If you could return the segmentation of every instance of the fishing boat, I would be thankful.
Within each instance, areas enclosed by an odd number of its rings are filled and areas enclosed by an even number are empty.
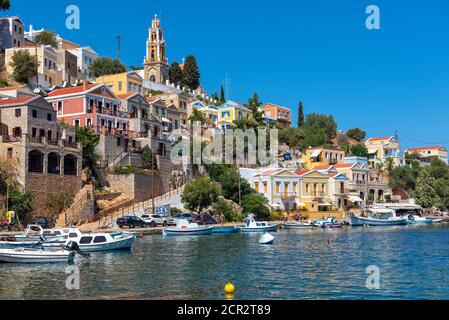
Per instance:
[[[70,242],[74,242],[78,245],[81,252],[96,252],[100,251],[123,250],[130,250],[135,240],[135,235],[128,235],[120,233],[113,234],[107,233],[88,233],[84,234],[80,232],[80,230],[75,228],[71,228],[68,233],[68,237],[66,241],[66,245],[69,245]],[[51,247],[55,245],[50,244]],[[44,248],[46,245],[44,242]]]
[[[270,234],[268,233],[264,233],[260,239],[258,244],[269,245],[273,244],[275,238]]]
[[[16,240],[20,242],[29,241],[40,241],[41,237],[44,236],[47,243],[66,243],[68,233],[67,233],[62,229],[56,229],[58,228],[50,229],[44,229],[39,225],[28,225],[23,234],[17,235],[15,237]]]
[[[330,228],[328,229],[335,228],[342,228],[343,226],[343,224],[338,222],[337,221],[336,217],[328,217],[328,218],[314,222],[315,227],[322,228]]]
[[[237,233],[241,232],[241,227],[235,226],[227,227],[215,226],[214,228],[213,226],[212,233],[215,234],[230,234]]]
[[[42,248],[38,249],[26,248],[17,248],[13,249],[0,249],[0,262],[13,263],[64,263],[73,262],[75,254],[75,252],[61,249],[59,250],[46,250]]]
[[[209,235],[212,233],[213,227],[209,226],[200,226],[196,223],[191,223],[186,219],[178,219],[177,222],[176,227],[170,227],[163,230],[163,236],[181,236],[202,235]]]
[[[243,233],[244,232],[276,232],[278,227],[277,225],[271,225],[267,222],[263,221],[257,221],[252,217],[246,219],[245,224],[242,228]]]
[[[285,229],[289,230],[290,229],[311,229],[315,227],[315,225],[310,221],[308,222],[304,222],[286,223],[282,224],[282,228]]]
[[[385,208],[373,208],[366,210],[367,217],[360,216],[353,214],[350,215],[349,220],[349,224],[352,226],[390,226],[407,225],[408,221],[407,217],[397,217],[394,210]]]

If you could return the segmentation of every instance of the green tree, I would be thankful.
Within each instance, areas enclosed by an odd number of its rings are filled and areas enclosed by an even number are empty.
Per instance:
[[[11,5],[10,6],[10,1],[8,0],[0,0],[0,10],[4,11],[9,10]]]
[[[54,32],[46,30],[45,30],[36,35],[34,39],[34,40],[37,44],[42,45],[49,45],[57,49],[58,47],[58,42],[57,37]]]
[[[144,67],[142,66],[130,66],[130,69],[134,71],[139,71],[144,69]]]
[[[361,141],[363,141],[366,137],[366,132],[359,128],[352,128],[347,131],[346,135],[352,139],[353,139],[360,142]]]
[[[422,169],[419,174],[416,180],[416,187],[413,193],[416,200],[418,204],[425,208],[430,208],[436,205],[438,201],[440,201],[439,197],[436,194],[433,186],[436,180],[431,176],[427,170]]]
[[[187,184],[182,195],[181,196],[181,200],[185,208],[194,212],[201,214],[208,208],[213,205],[221,194],[218,184],[207,177],[203,177],[192,181]]]
[[[227,220],[225,221],[232,222],[233,220],[234,212],[232,206],[222,197],[221,197],[213,204],[212,208],[214,215],[223,216]]]
[[[199,87],[200,83],[200,70],[197,64],[196,58],[192,55],[187,57],[184,65],[183,76],[183,84],[192,90],[196,90]]]
[[[279,142],[284,143],[286,143],[290,148],[295,149],[300,149],[301,146],[305,136],[303,128],[286,128],[279,130],[278,134]]]
[[[312,113],[307,115],[305,124],[307,127],[311,127],[317,129],[324,129],[327,135],[329,141],[331,141],[336,136],[337,132],[337,125],[332,115],[328,115],[328,116],[320,114]]]
[[[226,101],[226,99],[224,87],[222,84],[221,87],[220,98],[219,100],[220,102],[225,103]]]
[[[12,190],[9,200],[9,210],[14,211],[21,221],[24,221],[27,214],[28,214],[33,210],[33,206],[34,194],[28,191],[22,192],[17,188]]]
[[[269,219],[270,211],[268,205],[268,201],[263,195],[254,193],[255,194],[250,194],[243,197],[242,207],[243,213],[248,214],[255,214],[258,219]]]
[[[90,73],[95,77],[100,77],[106,75],[116,74],[126,72],[126,68],[125,65],[120,62],[120,60],[106,57],[96,59],[93,63],[92,62],[89,66]]]
[[[83,148],[83,158],[86,164],[91,169],[99,157],[98,156],[95,150],[99,142],[100,138],[90,127],[76,127],[76,137],[77,141],[81,143]]]
[[[307,126],[303,128],[304,137],[301,143],[302,147],[302,149],[305,149],[311,146],[314,147],[326,145],[328,142],[328,136],[325,130],[325,129],[316,128]]]
[[[142,168],[148,170],[158,170],[157,164],[157,160],[155,155],[150,148],[145,148],[141,155],[142,164]]]
[[[303,106],[302,102],[300,100],[298,108],[298,127],[300,127],[304,126],[305,122],[305,120]]]
[[[216,92],[214,92],[211,96],[212,99],[218,101],[221,99],[218,97],[218,93]]]
[[[349,153],[351,156],[366,157],[367,157],[369,152],[366,146],[362,144],[356,144],[349,147]]]
[[[193,108],[192,110],[192,114],[189,118],[188,120],[193,124],[195,122],[199,122],[203,125],[207,123],[208,121],[206,117],[201,111],[196,108]]]
[[[254,92],[252,97],[250,98],[249,99],[247,104],[246,105],[247,108],[251,110],[253,114],[253,118],[259,125],[263,124],[263,113],[260,109],[262,105],[262,103],[257,93],[255,92]]]
[[[183,84],[184,73],[180,66],[178,62],[174,61],[170,66],[169,71],[169,77],[171,82],[177,85],[179,85]]]
[[[39,67],[39,63],[34,55],[32,55],[27,51],[16,51],[13,55],[10,65],[13,69],[12,75],[15,81],[22,83],[28,83],[30,78],[36,76],[38,67]]]

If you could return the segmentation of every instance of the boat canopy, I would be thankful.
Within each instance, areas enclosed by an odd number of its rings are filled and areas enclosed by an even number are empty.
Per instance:
[[[395,213],[394,210],[389,209],[385,208],[373,208],[366,210],[375,214],[393,214]]]
[[[368,153],[369,155],[373,155],[377,153],[379,151],[376,149],[368,149]]]
[[[321,207],[331,207],[332,205],[328,203],[319,203],[318,206]]]
[[[316,151],[312,151],[310,155],[311,158],[315,158],[319,156],[321,152],[320,150],[314,150]]]

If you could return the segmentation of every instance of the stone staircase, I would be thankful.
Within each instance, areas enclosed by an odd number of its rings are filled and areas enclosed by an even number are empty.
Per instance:
[[[93,185],[86,185],[83,189],[79,191],[74,200],[71,206],[67,210],[60,214],[56,222],[56,226],[61,227],[65,227],[73,225],[78,225],[83,223],[90,222],[94,217],[94,207],[95,201],[93,195]]]

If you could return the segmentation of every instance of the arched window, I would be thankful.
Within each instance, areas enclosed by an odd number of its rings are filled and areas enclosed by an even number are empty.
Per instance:
[[[29,152],[28,161],[28,171],[30,172],[39,173],[43,173],[43,166],[44,154],[39,151],[35,150],[33,150]]]
[[[66,155],[64,158],[64,175],[77,175],[77,160],[76,156],[72,155]]]
[[[156,78],[155,75],[151,75],[150,78],[150,82],[156,82]]]
[[[48,173],[51,174],[60,174],[60,158],[58,154],[54,153],[49,153],[48,156]]]

